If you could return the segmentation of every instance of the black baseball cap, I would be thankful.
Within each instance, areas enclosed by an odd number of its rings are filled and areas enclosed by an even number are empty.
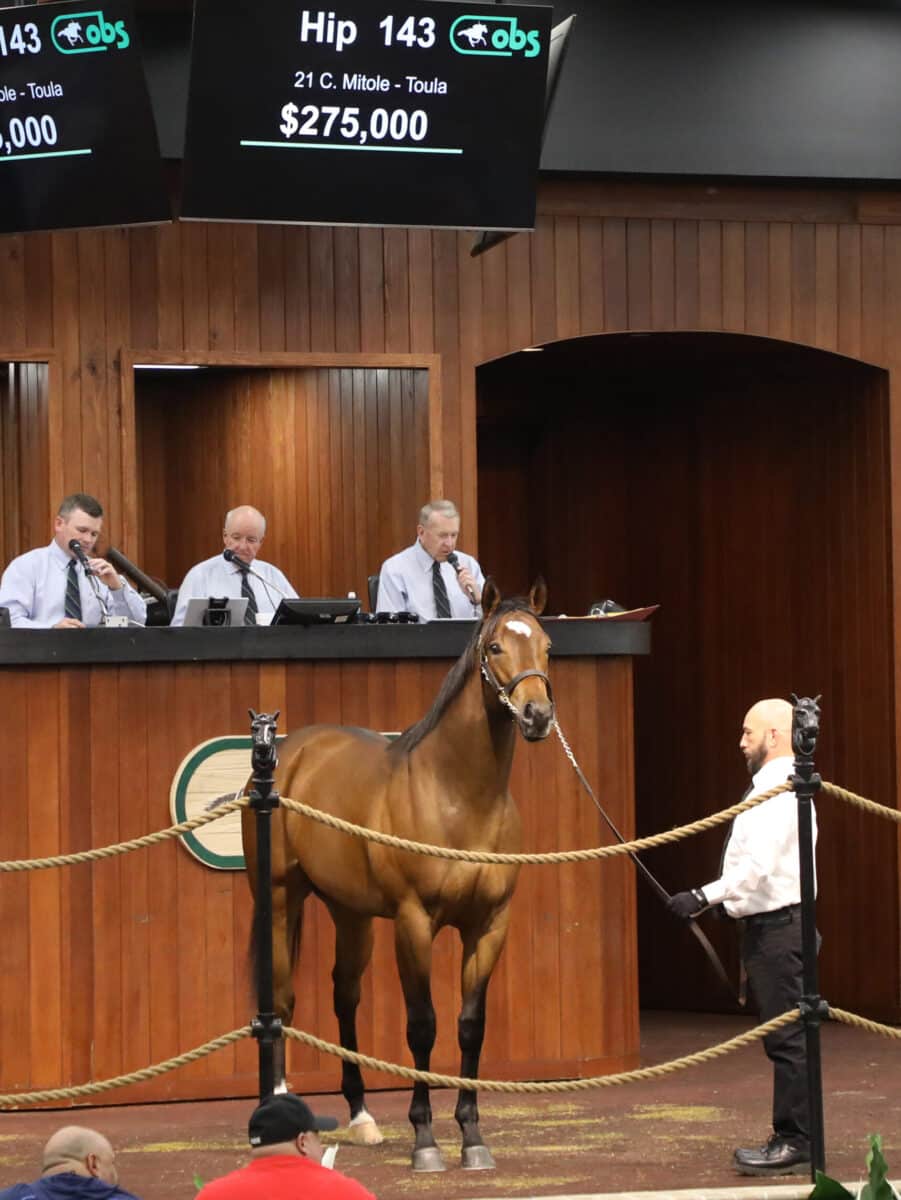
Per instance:
[[[293,1141],[300,1133],[314,1131],[329,1131],[338,1128],[338,1119],[331,1117],[316,1117],[306,1103],[296,1095],[284,1093],[271,1095],[255,1109],[250,1118],[248,1130],[250,1146],[257,1147]]]

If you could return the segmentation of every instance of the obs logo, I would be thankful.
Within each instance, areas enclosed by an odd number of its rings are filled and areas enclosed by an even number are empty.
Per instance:
[[[102,51],[112,48],[123,50],[130,46],[130,38],[122,19],[113,23],[106,21],[101,10],[58,15],[52,22],[50,32],[54,47],[62,54],[75,54]]]
[[[450,40],[452,48],[460,54],[471,55],[511,57],[514,53],[522,52],[527,59],[539,55],[541,48],[538,30],[524,31],[520,29],[517,17],[505,17],[464,15],[456,19],[450,29]]]

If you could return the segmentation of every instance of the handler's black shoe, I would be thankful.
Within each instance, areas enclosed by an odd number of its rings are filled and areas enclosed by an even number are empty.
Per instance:
[[[764,1147],[753,1149],[737,1149],[734,1154],[733,1165],[740,1174],[751,1176],[775,1176],[808,1173],[810,1168],[810,1151],[808,1146],[795,1144],[774,1133]]]

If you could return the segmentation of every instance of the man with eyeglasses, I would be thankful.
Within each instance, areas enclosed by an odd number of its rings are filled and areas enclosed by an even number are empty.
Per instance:
[[[171,622],[173,626],[183,625],[189,600],[193,598],[247,598],[248,602],[244,624],[267,624],[283,596],[295,598],[299,595],[283,573],[273,565],[257,559],[266,531],[266,519],[258,510],[246,504],[233,509],[226,514],[223,531],[224,551],[192,567],[187,573],[179,589],[177,606]]]

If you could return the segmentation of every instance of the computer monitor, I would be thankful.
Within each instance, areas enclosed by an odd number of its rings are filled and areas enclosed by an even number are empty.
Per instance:
[[[235,598],[211,598],[198,597],[189,600],[183,621],[184,626],[200,626],[243,627],[246,607],[248,602],[245,597]]]
[[[282,599],[272,620],[272,624],[296,624],[303,625],[347,623],[352,621],[360,610],[360,601],[354,598],[304,598]]]

